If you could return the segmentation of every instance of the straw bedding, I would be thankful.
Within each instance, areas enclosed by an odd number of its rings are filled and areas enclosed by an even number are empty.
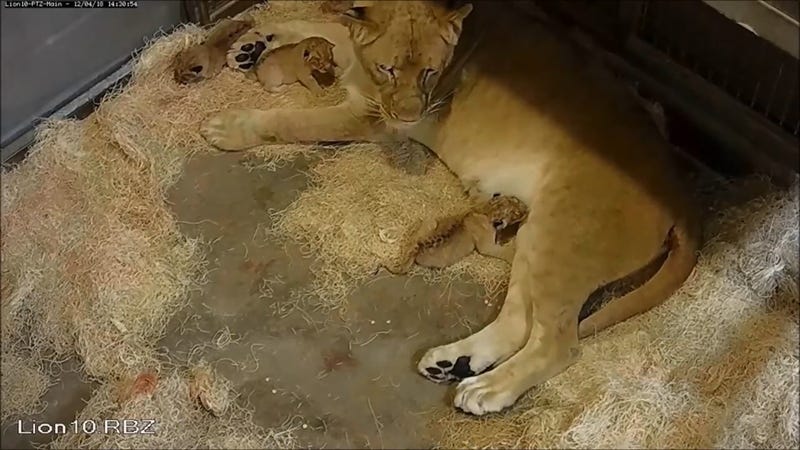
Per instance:
[[[188,291],[202,279],[204,264],[200,242],[182,236],[165,202],[166,191],[181,174],[183,162],[195,151],[211,150],[197,133],[199,122],[211,112],[234,106],[256,107],[335,102],[341,91],[331,90],[326,98],[317,99],[298,88],[279,96],[270,96],[257,84],[232,71],[225,71],[217,78],[197,86],[179,86],[173,81],[170,64],[177,51],[202,40],[206,31],[190,25],[155,40],[137,57],[130,84],[106,98],[91,117],[82,121],[64,120],[40,125],[34,146],[20,165],[2,170],[2,285],[2,420],[34,414],[45,406],[39,401],[49,385],[57,380],[59,361],[78,354],[85,375],[104,384],[92,400],[94,411],[113,411],[105,399],[110,385],[171,364],[168,356],[156,354],[155,345],[173,314],[186,303]],[[185,401],[173,398],[182,395],[179,377],[165,375],[157,400],[171,404],[197,427],[203,427]],[[318,4],[307,4],[300,7],[285,5],[254,10],[256,21],[311,17]],[[181,436],[172,434],[152,444],[160,448],[211,444],[193,427]],[[275,163],[308,150],[306,146],[260,148],[260,154]],[[288,435],[281,442],[266,440],[248,430],[250,446],[286,444]],[[225,413],[229,424],[246,424]],[[235,446],[237,442],[216,441],[215,446]],[[66,441],[73,445],[90,445],[82,441]],[[114,403],[114,407],[126,411],[127,405]]]
[[[276,433],[255,427],[226,382],[205,366],[184,367],[154,349],[169,318],[186,302],[187,292],[203,277],[202,243],[181,236],[163,198],[192,152],[211,150],[197,132],[199,122],[211,112],[233,107],[271,107],[334,104],[343,94],[335,88],[319,99],[297,87],[274,96],[233,70],[195,86],[179,86],[173,82],[168,63],[179,50],[201,40],[205,31],[189,25],[154,41],[138,58],[130,85],[103,103],[89,120],[48,123],[40,129],[35,147],[23,164],[3,172],[2,197],[2,420],[33,414],[43,405],[38,401],[57,375],[56,362],[77,353],[88,376],[102,383],[78,418],[157,417],[165,433],[139,440],[117,435],[64,435],[53,444],[57,447],[246,448],[295,446],[290,427]],[[710,237],[693,277],[666,305],[585,342],[581,362],[528,395],[510,412],[480,420],[443,409],[430,425],[441,447],[614,447],[797,446],[798,442],[798,371],[798,196],[796,188],[787,192],[775,191],[735,208],[718,206],[708,217]],[[313,301],[327,309],[345,309],[348,293],[375,275],[383,263],[399,256],[403,231],[420,218],[460,212],[467,206],[458,181],[437,161],[430,161],[423,176],[399,168],[391,152],[367,143],[322,153],[309,172],[310,185],[288,209],[274,212],[269,238],[299,242],[315,260],[313,285],[295,293],[293,301]],[[508,268],[502,263],[475,255],[445,271],[414,270],[430,280],[470,276],[493,296],[503,291]],[[317,2],[276,2],[252,12],[255,20],[324,19]],[[311,145],[260,146],[253,151],[272,167],[311,152]],[[730,192],[735,185],[714,192]]]

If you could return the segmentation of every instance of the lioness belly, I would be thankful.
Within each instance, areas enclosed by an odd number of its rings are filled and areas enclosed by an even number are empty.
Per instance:
[[[622,277],[646,264],[658,253],[673,222],[669,213],[655,197],[632,178],[628,167],[620,167],[608,155],[642,161],[642,173],[649,173],[660,164],[660,146],[651,147],[649,139],[641,139],[642,133],[638,123],[632,121],[627,128],[610,129],[614,114],[623,122],[627,115],[613,108],[603,112],[608,115],[594,123],[585,120],[585,115],[598,113],[575,107],[574,112],[580,126],[568,123],[569,117],[561,116],[558,121],[552,118],[552,108],[565,109],[553,99],[561,93],[541,97],[541,102],[531,101],[531,97],[490,76],[475,79],[473,87],[455,98],[449,116],[442,121],[433,149],[447,166],[467,185],[474,184],[481,192],[514,196],[526,202],[531,210],[530,221],[539,221],[538,227],[551,243],[547,245],[573,254],[585,269],[596,274],[599,283]],[[539,240],[535,245],[542,251],[545,244]],[[650,154],[651,163],[640,155]],[[564,103],[573,100],[567,93]],[[542,88],[532,84],[529,89]]]

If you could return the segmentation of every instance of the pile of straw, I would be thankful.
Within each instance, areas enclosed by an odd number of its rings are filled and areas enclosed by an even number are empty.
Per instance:
[[[36,143],[21,165],[3,170],[1,230],[2,258],[2,420],[34,414],[43,407],[39,400],[58,375],[58,362],[77,354],[87,377],[103,383],[86,414],[111,412],[105,400],[111,385],[166,364],[154,345],[163,336],[167,322],[186,301],[188,292],[202,277],[204,264],[200,242],[183,237],[164,200],[167,190],[181,174],[184,162],[194,152],[212,149],[198,133],[199,124],[209,113],[232,107],[270,107],[333,103],[343,92],[333,89],[324,98],[316,98],[298,86],[278,96],[268,94],[255,82],[230,69],[214,79],[194,86],[181,86],[172,81],[171,61],[179,51],[202,40],[207,31],[190,25],[152,41],[136,60],[130,84],[106,98],[91,117],[82,121],[66,120],[46,123],[37,130]],[[299,7],[282,4],[254,9],[252,14],[257,23],[270,20],[324,18],[317,3]],[[159,448],[210,445],[201,432],[170,436],[178,426],[153,444]],[[178,378],[166,376],[167,383],[156,397],[173,409],[187,405],[173,397],[181,395]],[[259,148],[257,153],[274,161],[290,159],[308,149],[304,146]],[[249,441],[269,445],[277,443],[247,431]],[[182,410],[188,422],[195,420],[194,411]],[[239,423],[229,412],[218,420]],[[215,442],[216,447],[236,443]]]

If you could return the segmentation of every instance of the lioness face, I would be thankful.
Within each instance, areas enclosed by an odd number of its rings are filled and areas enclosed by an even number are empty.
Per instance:
[[[445,68],[449,64],[460,35],[463,19],[472,11],[472,6],[468,4],[457,9],[449,9],[440,4],[426,1],[377,1],[373,2],[356,2],[343,16],[343,21],[348,27],[355,46],[356,55],[374,83],[379,87],[380,99],[372,99],[378,102],[381,116],[390,126],[401,127],[415,124],[425,117],[431,106],[431,94]]]

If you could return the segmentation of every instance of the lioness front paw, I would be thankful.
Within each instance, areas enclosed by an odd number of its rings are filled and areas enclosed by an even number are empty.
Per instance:
[[[227,110],[210,116],[201,126],[200,133],[211,145],[223,150],[241,150],[275,140],[263,132],[265,117],[265,112],[256,110]]]
[[[227,53],[227,62],[229,67],[246,72],[251,70],[255,65],[261,55],[267,50],[275,47],[275,34],[269,34],[263,35],[255,30],[251,30],[236,41]]]
[[[513,390],[505,383],[496,380],[492,373],[488,373],[480,376],[465,379],[458,384],[454,401],[454,406],[462,411],[479,416],[493,412],[498,412],[514,404],[518,396],[514,394]]]

